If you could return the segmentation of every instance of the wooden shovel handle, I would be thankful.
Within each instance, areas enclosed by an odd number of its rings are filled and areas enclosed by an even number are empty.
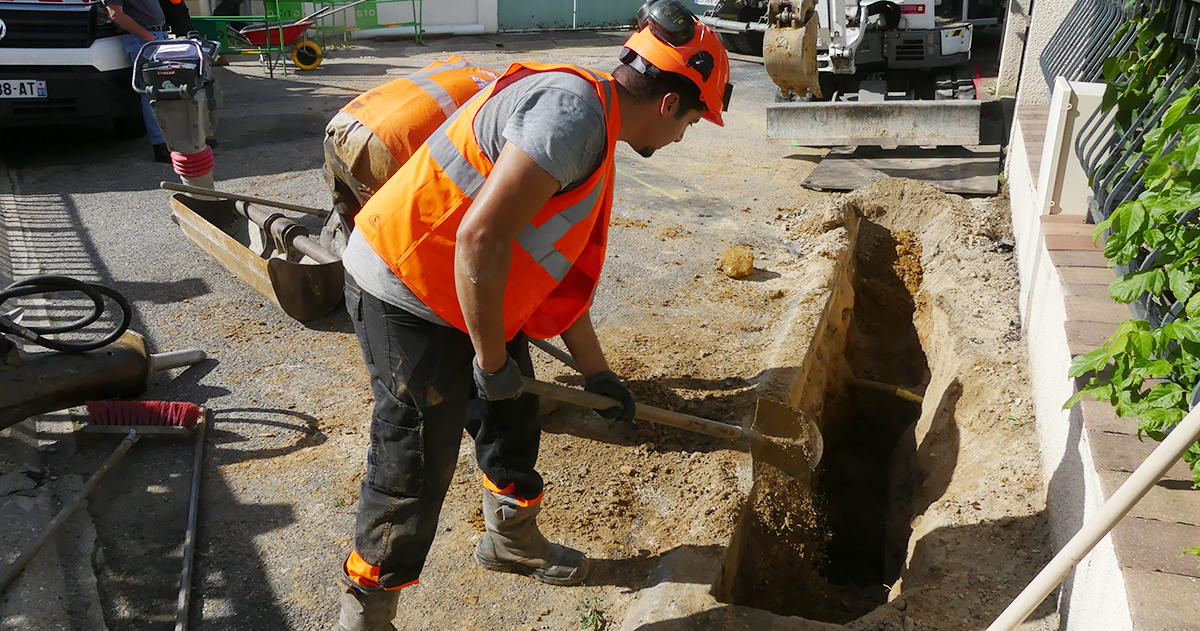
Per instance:
[[[763,443],[763,436],[756,431],[676,412],[650,406],[638,403],[635,410],[635,417],[642,420],[718,437],[744,441],[753,447]],[[598,394],[536,380],[529,377],[523,377],[524,391],[560,401],[602,410],[621,405],[617,400]]]

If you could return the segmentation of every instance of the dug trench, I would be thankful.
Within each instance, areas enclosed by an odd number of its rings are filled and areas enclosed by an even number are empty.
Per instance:
[[[1022,342],[1016,306],[1017,288],[1003,209],[990,200],[967,201],[912,182],[890,179],[857,192],[799,222],[792,232],[798,239],[843,231],[848,242],[821,324],[816,327],[805,360],[787,395],[789,402],[816,418],[825,438],[825,458],[813,474],[792,479],[756,462],[754,485],[725,557],[725,579],[714,586],[714,594],[723,602],[860,629],[978,629],[1000,612],[1048,558],[1047,529]],[[1051,598],[1022,629],[1058,628]]]
[[[898,579],[909,514],[889,517],[891,502],[907,503],[912,491],[896,483],[910,473],[915,446],[910,439],[922,406],[895,395],[896,386],[908,392],[924,392],[930,376],[913,321],[914,301],[904,282],[920,285],[919,249],[910,231],[895,235],[868,221],[860,225],[851,278],[853,306],[839,317],[849,321],[843,352],[830,354],[821,418],[825,443],[824,461],[808,480],[793,481],[774,512],[788,506],[789,499],[799,502],[805,515],[802,529],[788,528],[770,520],[755,519],[761,512],[751,513],[745,558],[732,590],[735,602],[784,614],[838,623],[851,621],[886,601],[887,587]],[[802,598],[778,585],[803,585]],[[784,478],[761,473],[785,485]]]

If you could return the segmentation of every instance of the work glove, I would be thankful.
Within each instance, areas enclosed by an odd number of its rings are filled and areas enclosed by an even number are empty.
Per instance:
[[[584,390],[617,400],[621,405],[602,410],[595,410],[604,418],[630,422],[634,419],[636,404],[632,394],[628,388],[624,386],[617,375],[610,370],[607,370],[587,377]]]
[[[516,399],[522,395],[523,391],[522,376],[518,364],[509,356],[505,365],[497,372],[487,372],[479,366],[477,358],[472,360],[473,376],[479,398],[489,401],[496,401]]]

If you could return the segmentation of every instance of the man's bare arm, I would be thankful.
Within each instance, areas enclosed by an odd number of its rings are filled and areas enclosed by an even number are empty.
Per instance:
[[[501,371],[507,360],[503,315],[504,294],[512,258],[513,243],[521,230],[527,225],[546,202],[559,190],[559,182],[513,143],[506,143],[485,183],[465,215],[457,231],[454,261],[456,290],[469,334],[475,349],[479,367],[488,372]]]
[[[560,335],[580,369],[586,378],[609,369],[608,365],[590,319],[590,310],[582,315],[574,324]]]
[[[146,41],[154,41],[155,37],[152,33],[137,23],[134,19],[124,12],[122,5],[114,4],[106,4],[105,6],[111,19],[130,33],[136,35]]]

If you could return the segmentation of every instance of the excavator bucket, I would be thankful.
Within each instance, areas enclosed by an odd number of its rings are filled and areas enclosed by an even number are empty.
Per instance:
[[[309,321],[328,315],[342,301],[344,272],[339,257],[323,248],[307,236],[307,231],[278,214],[268,214],[252,206],[238,207],[233,199],[198,199],[181,193],[170,197],[174,218],[186,236],[215,260],[266,299],[300,322]],[[265,227],[252,219],[264,219]]]
[[[771,17],[763,41],[763,55],[765,70],[784,95],[794,92],[798,97],[804,97],[808,91],[818,98],[823,98],[818,77],[818,18],[814,0],[773,0],[770,4],[769,13]]]

